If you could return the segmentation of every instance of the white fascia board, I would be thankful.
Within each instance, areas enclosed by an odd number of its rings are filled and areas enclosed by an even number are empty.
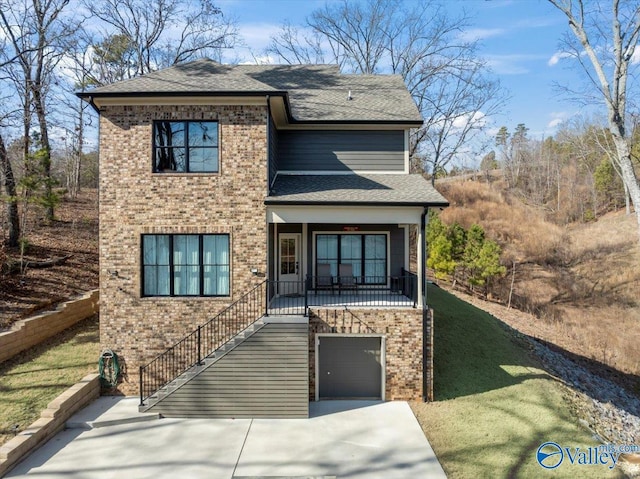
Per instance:
[[[419,207],[355,206],[324,206],[275,205],[267,207],[267,222],[272,223],[310,223],[333,224],[420,224],[423,208]]]

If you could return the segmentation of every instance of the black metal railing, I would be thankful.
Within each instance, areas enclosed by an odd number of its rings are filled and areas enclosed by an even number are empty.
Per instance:
[[[268,281],[263,281],[222,311],[216,316],[176,343],[145,366],[141,366],[139,371],[140,391],[140,404],[144,406],[144,401],[160,389],[194,366],[202,363],[203,358],[214,352],[267,313],[267,297],[265,285]]]
[[[417,276],[402,269],[402,274],[397,276],[374,276],[326,277],[308,276],[307,283],[306,305],[311,306],[320,306],[343,305],[362,307],[372,306],[379,307],[404,307],[408,306],[417,307]]]
[[[279,315],[306,315],[308,306],[308,290],[306,281],[268,281],[269,301],[268,314]]]

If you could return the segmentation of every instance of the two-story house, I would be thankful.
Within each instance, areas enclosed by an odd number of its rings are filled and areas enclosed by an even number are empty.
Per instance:
[[[114,350],[127,368],[119,389],[126,394],[141,394],[141,409],[172,416],[245,417],[306,417],[309,400],[336,398],[420,399],[432,395],[432,320],[425,307],[425,250],[424,226],[428,208],[447,206],[447,201],[420,175],[409,173],[409,130],[421,126],[422,118],[399,75],[342,75],[335,65],[225,65],[203,59],[77,94],[92,104],[100,116],[100,331],[102,347]]]

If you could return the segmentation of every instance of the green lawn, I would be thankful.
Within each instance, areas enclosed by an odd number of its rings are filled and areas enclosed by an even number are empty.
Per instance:
[[[564,397],[568,390],[547,374],[530,354],[524,341],[516,339],[497,319],[431,284],[428,291],[428,302],[435,311],[435,403],[413,403],[412,407],[449,478],[504,478],[521,477],[542,478],[546,477],[589,478],[623,477],[619,469],[610,470],[603,465],[585,466],[571,465],[567,459],[555,470],[545,470],[536,462],[536,450],[545,441],[553,441],[564,447],[589,447],[598,445],[572,414]]]
[[[12,427],[17,424],[21,431],[37,419],[50,402],[89,373],[96,372],[100,352],[99,339],[98,315],[81,322],[53,339],[20,354],[14,358],[0,365],[0,445],[13,437]]]

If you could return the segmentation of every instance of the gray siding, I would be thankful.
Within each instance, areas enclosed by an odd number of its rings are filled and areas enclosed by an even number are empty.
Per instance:
[[[271,117],[269,117],[268,132],[268,140],[269,144],[268,151],[269,162],[268,166],[269,170],[269,183],[268,187],[270,187],[276,175],[278,168],[279,161],[278,154],[278,138],[279,134],[277,129]]]
[[[393,131],[288,131],[284,130],[279,132],[278,145],[278,170],[283,171],[385,171],[404,172],[404,134],[403,130]]]
[[[248,418],[308,418],[308,323],[300,321],[293,323],[269,323],[189,382],[154,406],[150,411],[159,413],[166,417]]]

